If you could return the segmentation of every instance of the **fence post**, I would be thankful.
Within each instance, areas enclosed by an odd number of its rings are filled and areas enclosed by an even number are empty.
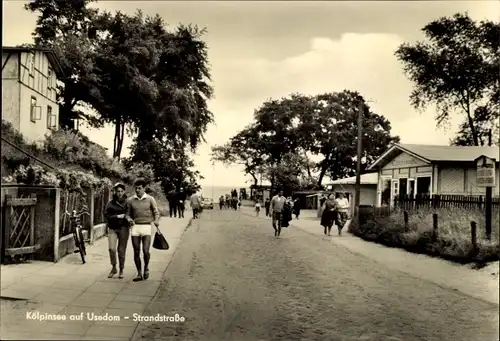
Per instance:
[[[404,222],[405,230],[408,230],[408,223],[409,221],[408,212],[406,211],[403,212],[404,216]]]
[[[35,219],[36,205],[34,205],[30,207],[30,246],[35,246],[35,241],[36,243],[35,236]],[[29,197],[34,198],[36,199],[37,195],[32,193]],[[35,254],[33,253],[29,255],[30,259],[34,259]]]
[[[437,238],[438,234],[438,214],[434,213],[433,216],[433,237],[436,238]]]
[[[59,259],[59,247],[60,233],[61,211],[61,189],[59,188],[55,188],[55,201],[54,224],[54,242],[53,246],[54,250],[54,262],[57,262]]]
[[[90,244],[92,244],[94,240],[94,222],[95,202],[95,189],[91,188],[88,193],[89,197],[88,201],[89,205],[89,214],[90,212],[89,219],[89,238]]]
[[[440,200],[440,195],[434,195],[432,199],[433,209],[435,209],[439,208]]]
[[[471,237],[472,251],[472,255],[474,256],[476,255],[478,250],[477,245],[477,225],[475,221],[471,221]]]
[[[12,195],[6,193],[5,198],[5,215],[4,220],[5,218],[4,225],[4,250],[10,248],[10,241],[11,243],[10,237],[12,210],[12,206],[8,202],[12,199]]]

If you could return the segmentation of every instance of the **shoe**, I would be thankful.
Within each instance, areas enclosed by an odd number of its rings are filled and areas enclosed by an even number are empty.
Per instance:
[[[121,271],[120,269],[118,277],[119,279],[123,279],[124,278],[124,274],[122,269]]]
[[[108,273],[108,278],[113,278],[114,276],[115,274],[116,276],[117,272],[116,268],[112,268],[109,274]]]
[[[144,280],[147,280],[149,277],[149,271],[147,268],[145,271],[144,269],[144,273],[143,276]]]
[[[139,274],[132,280],[135,282],[142,281],[143,279],[143,277]]]

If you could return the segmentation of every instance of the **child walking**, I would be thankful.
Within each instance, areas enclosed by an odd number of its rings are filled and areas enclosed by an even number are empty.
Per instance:
[[[256,201],[255,206],[256,217],[258,217],[260,212],[261,206],[260,202],[258,201]]]

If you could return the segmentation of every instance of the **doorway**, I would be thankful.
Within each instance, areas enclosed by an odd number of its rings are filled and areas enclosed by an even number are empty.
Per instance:
[[[398,196],[399,192],[399,182],[397,179],[393,179],[391,182],[391,191],[390,202],[390,206],[393,207],[394,205],[395,198]]]
[[[399,181],[399,196],[402,198],[406,197],[408,193],[408,179],[406,178],[400,178]]]
[[[413,199],[415,196],[415,179],[409,179],[408,182],[408,194],[409,198]]]
[[[390,206],[391,196],[391,178],[382,178],[381,192],[380,205],[383,206]]]

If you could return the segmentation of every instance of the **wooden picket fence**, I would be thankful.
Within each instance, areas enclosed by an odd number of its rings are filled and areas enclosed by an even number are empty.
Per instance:
[[[485,210],[485,197],[480,195],[472,195],[468,196],[462,195],[420,195],[415,197],[401,196],[396,197],[394,201],[394,208],[405,210],[416,210],[422,208],[442,209],[459,208],[470,210]],[[500,204],[500,197],[494,197],[492,201],[493,207],[494,210],[499,208]]]

